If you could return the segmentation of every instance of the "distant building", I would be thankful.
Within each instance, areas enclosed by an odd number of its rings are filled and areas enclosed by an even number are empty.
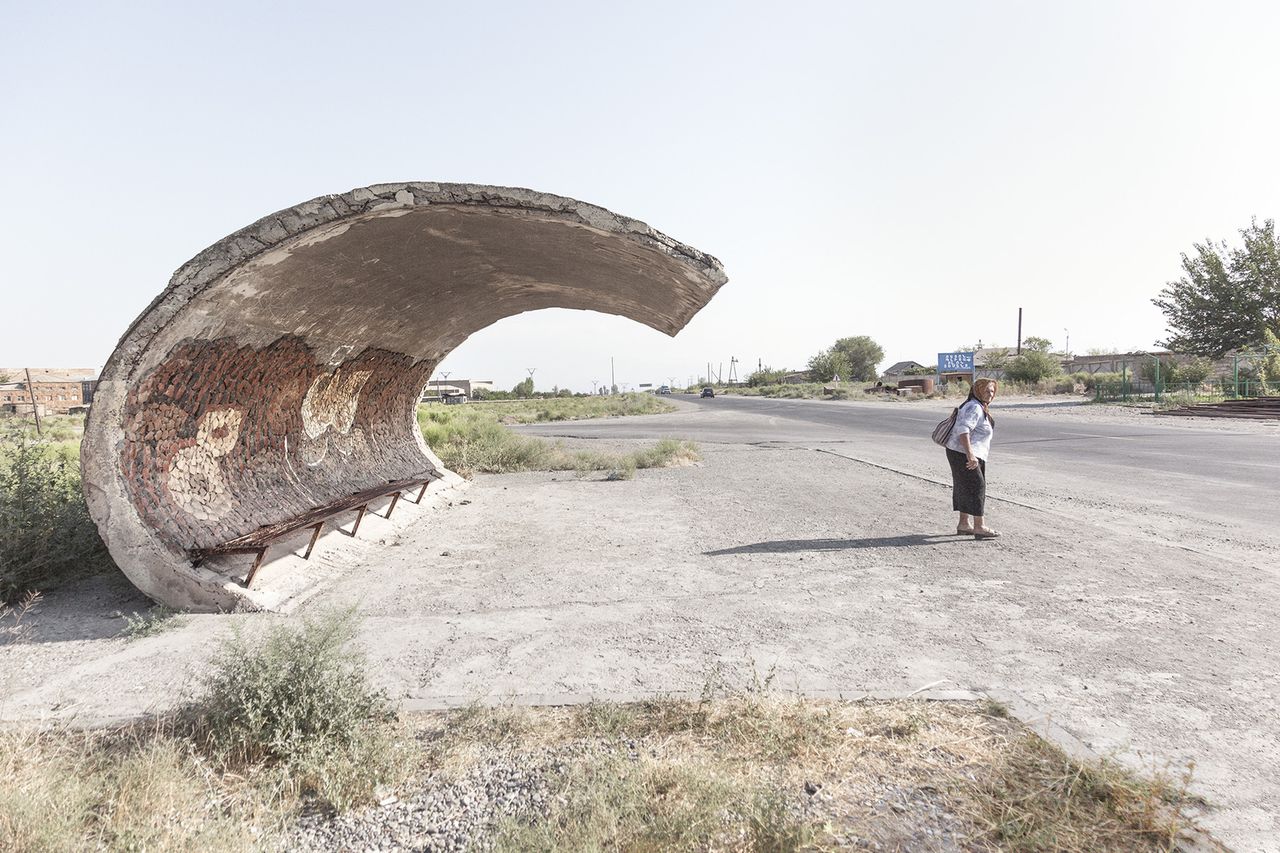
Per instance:
[[[896,384],[904,378],[920,375],[914,371],[930,369],[926,366],[912,360],[896,362],[881,373],[881,380],[886,383]]]
[[[1063,360],[1062,364],[1064,371],[1070,374],[1082,372],[1092,375],[1099,373],[1125,373],[1136,376],[1144,363],[1151,363],[1153,356],[1159,356],[1163,362],[1174,355],[1166,350],[1157,349],[1147,353],[1117,353],[1089,356],[1077,356]]]
[[[32,410],[32,397],[33,393],[40,414],[65,414],[74,409],[82,410],[92,402],[97,383],[96,373],[91,369],[30,369],[31,387],[26,384],[27,369],[0,368],[0,374],[7,375],[11,381],[0,384],[0,412],[15,414],[30,414]]]
[[[495,390],[493,380],[450,379],[448,380],[433,380],[424,387],[422,395],[422,400],[434,400],[444,396],[461,394],[473,399],[476,392],[491,391]]]

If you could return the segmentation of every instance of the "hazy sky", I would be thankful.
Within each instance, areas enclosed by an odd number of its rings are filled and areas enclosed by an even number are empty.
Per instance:
[[[173,270],[211,243],[263,215],[322,194],[388,181],[437,180],[520,186],[580,198],[643,221],[722,260],[731,281],[675,340],[619,317],[568,311],[535,312],[501,322],[469,339],[442,365],[456,377],[490,378],[509,387],[536,366],[535,383],[583,389],[606,379],[614,355],[619,383],[687,381],[710,362],[797,368],[839,336],[871,334],[890,360],[921,360],[965,343],[1014,344],[1018,306],[1025,308],[1025,331],[1072,347],[1149,347],[1164,334],[1163,318],[1150,302],[1196,240],[1231,238],[1252,218],[1280,217],[1279,3],[1267,2],[605,3],[19,3],[3,0],[0,57],[5,106],[0,148],[7,202],[0,211],[4,251],[0,365],[101,366],[128,325],[164,287]]]

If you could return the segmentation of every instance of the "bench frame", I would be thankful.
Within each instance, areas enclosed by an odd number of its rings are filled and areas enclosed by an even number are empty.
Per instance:
[[[348,511],[356,510],[356,517],[352,530],[347,535],[355,537],[371,502],[390,495],[392,499],[383,517],[389,519],[404,491],[419,487],[414,503],[420,504],[430,483],[438,478],[425,477],[406,480],[391,481],[381,486],[355,493],[347,497],[313,509],[297,517],[261,527],[253,532],[217,545],[187,549],[195,567],[210,557],[235,554],[256,554],[255,559],[242,583],[246,590],[250,587],[264,560],[267,551],[274,542],[297,531],[310,528],[313,532],[302,559],[309,559],[325,524],[334,517]]]

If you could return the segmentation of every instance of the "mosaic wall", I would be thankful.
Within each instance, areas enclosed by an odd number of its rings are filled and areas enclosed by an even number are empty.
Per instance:
[[[387,480],[423,475],[429,469],[414,437],[412,411],[432,366],[395,353],[371,349],[332,368],[319,363],[315,353],[296,336],[285,336],[261,350],[225,340],[184,342],[130,392],[125,405],[122,467],[134,506],[169,543],[184,547],[213,545]]]

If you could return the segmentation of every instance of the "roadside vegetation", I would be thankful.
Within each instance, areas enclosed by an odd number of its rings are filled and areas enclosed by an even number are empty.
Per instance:
[[[46,590],[61,583],[111,568],[112,562],[88,513],[81,490],[79,448],[84,419],[75,415],[43,418],[44,436],[37,438],[33,422],[12,418],[0,419],[0,603],[10,602],[33,590]]]
[[[82,850],[257,850],[287,830],[288,822],[304,810],[339,811],[372,801],[381,788],[399,783],[411,763],[404,759],[403,729],[395,720],[387,697],[371,687],[365,677],[365,659],[351,644],[357,622],[352,611],[334,611],[251,639],[237,636],[222,645],[199,699],[183,711],[147,723],[96,731],[8,726],[0,730],[0,849],[16,853]]]
[[[628,394],[611,397],[574,397],[450,405],[434,403],[419,405],[418,421],[426,442],[450,469],[468,477],[478,473],[506,473],[526,471],[573,471],[582,476],[595,472],[607,479],[631,479],[639,469],[688,464],[700,460],[697,446],[691,442],[665,438],[646,448],[628,452],[566,449],[560,442],[519,434],[506,427],[515,424],[669,412],[676,408],[650,394]]]
[[[871,841],[888,850],[926,838],[976,850],[1039,851],[1167,850],[1192,823],[1186,775],[1136,774],[1111,761],[1076,762],[1023,727],[997,702],[806,700],[772,694],[768,678],[730,689],[719,672],[708,678],[701,697],[530,709],[474,706],[397,721],[386,696],[368,684],[363,655],[351,643],[358,623],[351,611],[340,611],[223,644],[199,698],[185,711],[148,723],[102,731],[0,728],[0,849],[15,851],[217,849],[288,849],[306,824],[313,840],[336,815],[361,848],[404,845],[388,836],[411,814],[417,834],[449,821],[450,831],[476,849],[765,850],[836,849]],[[413,812],[397,810],[396,801],[414,801]],[[470,791],[461,812],[455,792]]]

